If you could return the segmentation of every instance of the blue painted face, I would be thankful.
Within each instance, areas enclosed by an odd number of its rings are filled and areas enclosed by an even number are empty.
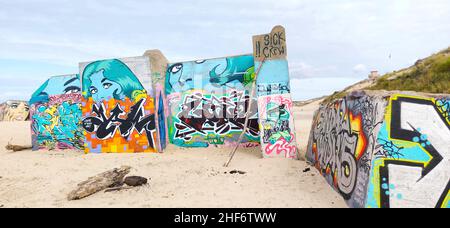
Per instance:
[[[192,89],[201,89],[213,92],[228,89],[242,90],[245,89],[245,80],[244,76],[249,73],[247,72],[253,65],[253,56],[240,56],[238,57],[226,58],[198,61],[172,64],[168,70],[168,83],[167,87],[169,93],[174,92],[183,92]],[[205,77],[205,75],[209,75],[209,77]]]
[[[176,92],[180,92],[188,90],[193,88],[193,78],[191,78],[189,73],[187,73],[183,74],[183,67],[184,67],[182,63],[172,65],[169,69],[170,76],[169,79],[169,83],[171,86],[173,91]]]
[[[46,87],[39,95],[54,95],[69,94],[73,94],[80,93],[81,89],[79,80],[77,76],[67,76],[63,77],[56,77],[52,78],[48,81],[48,85]]]
[[[32,96],[29,102],[30,106],[31,105],[38,102],[47,102],[50,95],[51,96],[57,95],[74,94],[78,94],[81,92],[81,88],[80,81],[78,75],[68,75],[66,76],[59,76],[53,77],[46,81]]]
[[[118,96],[119,96],[120,99],[124,99],[125,97],[122,92],[122,87],[117,83],[113,81],[107,79],[104,75],[104,71],[102,70],[91,75],[90,79],[91,83],[91,85],[89,88],[89,93],[90,91],[92,97],[95,102],[100,102],[100,101],[112,99]]]

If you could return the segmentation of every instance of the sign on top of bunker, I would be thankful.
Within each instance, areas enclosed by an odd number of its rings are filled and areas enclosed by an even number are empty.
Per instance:
[[[269,60],[286,58],[287,54],[285,30],[283,26],[277,25],[272,29],[271,33],[253,36],[253,40],[254,52],[255,61],[261,61],[264,59]]]

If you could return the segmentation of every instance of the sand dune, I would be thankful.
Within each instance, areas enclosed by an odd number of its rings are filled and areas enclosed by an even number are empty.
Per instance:
[[[333,191],[315,169],[305,173],[302,172],[308,166],[304,161],[283,159],[262,159],[258,148],[248,149],[239,149],[229,168],[221,166],[227,159],[230,149],[182,149],[172,146],[163,154],[85,154],[74,151],[48,151],[36,152],[28,151],[14,152],[6,151],[5,146],[8,142],[24,145],[31,143],[30,137],[29,122],[0,122],[0,207],[347,207],[341,197]],[[133,167],[131,175],[135,174],[150,178],[149,185],[119,192],[99,193],[78,201],[66,201],[67,194],[80,182],[93,175],[122,165],[128,165]],[[302,151],[305,151],[313,110],[316,104],[296,108],[297,137]],[[229,174],[229,170],[244,170],[246,174]]]

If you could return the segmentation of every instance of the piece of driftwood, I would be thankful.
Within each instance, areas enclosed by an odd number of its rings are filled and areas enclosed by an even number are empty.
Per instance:
[[[135,187],[147,184],[148,181],[147,178],[142,177],[138,176],[129,176],[124,179],[124,182],[126,185]]]
[[[68,200],[76,200],[84,198],[98,192],[106,189],[112,186],[116,186],[120,185],[123,181],[124,177],[131,171],[131,167],[127,166],[122,166],[122,167],[111,170],[97,175],[93,177],[88,178],[88,180],[80,183],[77,189],[68,194]]]
[[[128,186],[119,186],[121,187],[116,187],[107,189],[104,191],[105,193],[119,191],[124,190],[131,189],[134,187]]]
[[[259,73],[261,69],[265,62],[265,58],[263,58],[261,64],[258,68],[255,74],[255,77],[252,86],[250,97],[247,108],[246,117],[244,123],[244,128],[237,141],[236,145],[232,151],[229,156],[229,158],[225,164],[224,163],[224,167],[228,167],[236,152],[239,147],[242,140],[248,128],[248,123],[250,115],[250,113],[252,109],[253,102],[253,98],[256,97],[256,84]]]
[[[245,171],[233,170],[228,173],[233,174],[241,174],[242,175],[247,173]]]
[[[26,150],[32,149],[32,146],[25,146],[15,145],[8,143],[9,144],[4,147],[8,150],[10,150],[14,152]]]

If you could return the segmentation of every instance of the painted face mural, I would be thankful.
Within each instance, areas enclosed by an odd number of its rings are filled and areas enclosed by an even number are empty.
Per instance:
[[[0,105],[0,121],[24,121],[28,119],[29,115],[29,107],[28,102],[22,101],[8,101]]]
[[[94,102],[98,102],[112,99],[124,101],[127,98],[133,101],[137,101],[146,95],[146,91],[140,81],[127,65],[121,61],[116,59],[111,60],[97,61],[96,62],[90,63],[84,68],[82,78],[83,96],[86,98],[92,98]]]
[[[30,105],[39,102],[44,102],[48,101],[48,97],[55,95],[72,94],[76,94],[80,93],[81,89],[79,75],[77,74],[75,75],[69,75],[52,77],[43,84],[32,96],[30,100]]]
[[[50,150],[57,149],[83,149],[84,139],[83,131],[80,124],[81,118],[81,88],[78,75],[55,76],[46,81],[32,96],[30,100],[31,107],[30,114],[31,118],[32,140],[33,150],[46,149]]]
[[[247,85],[253,81],[254,74],[253,57],[251,56],[239,56],[227,58],[206,60],[189,62],[179,63],[169,65],[167,72],[166,91],[168,93],[187,91],[193,89],[203,89],[209,91],[224,89],[244,90]]]
[[[85,153],[136,152],[157,152],[157,141],[154,98],[150,96],[147,91],[152,91],[151,86],[150,69],[148,65],[149,60],[145,57],[137,57],[137,58],[105,60],[82,64],[80,66],[83,73],[82,78],[82,90],[84,99],[83,106],[83,116],[82,125],[86,133],[86,138]],[[141,81],[150,81],[145,89]],[[134,68],[129,68],[130,64]]]
[[[90,76],[91,85],[88,89],[95,102],[96,102],[107,99],[111,99],[115,97],[119,98],[121,100],[125,98],[125,96],[122,92],[122,87],[117,82],[109,80],[104,76],[104,70],[103,70],[99,72],[96,72]]]
[[[245,146],[257,146],[259,138],[257,110],[255,106],[250,112],[246,111],[249,100],[249,90],[254,78],[253,56],[238,56],[236,57],[224,58],[178,63],[169,65],[166,78],[166,91],[170,109],[170,116],[168,117],[169,139],[174,145],[189,147],[207,147],[211,145],[234,145],[243,129],[246,114],[250,116],[248,126],[243,144]]]

